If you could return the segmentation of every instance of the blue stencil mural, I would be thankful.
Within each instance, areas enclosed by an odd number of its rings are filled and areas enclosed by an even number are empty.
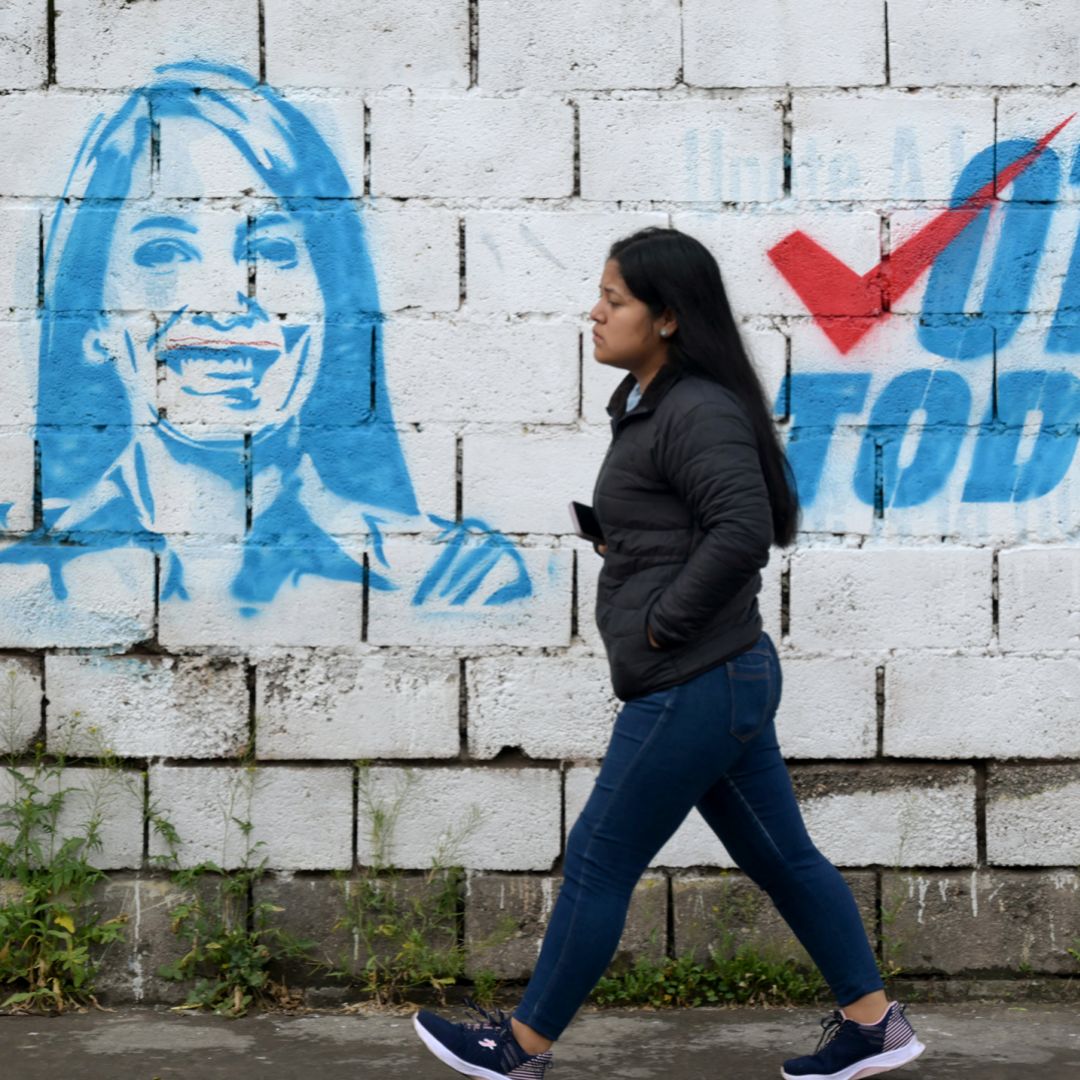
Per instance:
[[[160,601],[182,605],[193,590],[182,549],[185,505],[199,505],[207,521],[242,521],[239,567],[220,583],[240,616],[252,617],[306,575],[366,584],[375,591],[402,588],[386,551],[385,532],[437,531],[431,567],[410,597],[416,607],[484,607],[520,601],[532,595],[531,579],[515,545],[482,522],[422,514],[403,453],[384,376],[379,291],[360,213],[335,154],[304,112],[240,70],[193,62],[161,66],[157,80],[133,93],[112,118],[99,117],[80,146],[70,175],[85,185],[78,200],[60,199],[47,236],[36,430],[40,449],[42,527],[0,553],[0,563],[45,563],[54,599],[67,600],[66,566],[89,553],[140,547],[160,554]],[[152,176],[155,191],[183,190],[179,169],[203,170],[209,178],[225,163],[248,181],[239,191],[267,192],[258,209],[212,205],[201,199],[145,199]],[[362,537],[368,560],[342,540],[343,533]],[[200,152],[185,159],[183,144],[195,132]],[[227,82],[224,90],[203,87],[207,73]]]

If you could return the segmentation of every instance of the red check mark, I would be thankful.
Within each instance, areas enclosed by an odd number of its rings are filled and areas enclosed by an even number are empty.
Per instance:
[[[956,236],[1014,180],[1038,158],[1053,139],[1073,118],[1072,114],[1051,130],[1028,152],[1000,172],[961,205],[942,212],[866,274],[860,276],[802,231],[794,231],[768,251],[769,257],[802,300],[821,328],[843,355],[850,351],[870,329],[889,315],[888,307],[908,290]]]

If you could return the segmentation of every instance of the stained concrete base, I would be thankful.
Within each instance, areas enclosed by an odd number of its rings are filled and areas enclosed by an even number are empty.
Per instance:
[[[0,1015],[0,1074],[21,1080],[247,1080],[289,1080],[312,1074],[320,1079],[445,1080],[457,1075],[437,1061],[415,1037],[409,1014],[318,1010],[299,1014],[263,1013],[234,1021],[158,1007],[47,1017]],[[635,1080],[776,1080],[782,1059],[814,1050],[823,1009],[693,1009],[663,1012],[585,1008],[557,1046],[557,1076]],[[928,1051],[896,1074],[926,1080],[970,1076],[981,1080],[1080,1079],[1080,1018],[1074,1005],[913,1005],[907,1011]]]

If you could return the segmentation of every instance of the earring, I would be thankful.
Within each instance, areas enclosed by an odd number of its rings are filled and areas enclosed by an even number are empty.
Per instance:
[[[667,329],[661,329],[659,333],[661,337],[667,337],[668,333]]]

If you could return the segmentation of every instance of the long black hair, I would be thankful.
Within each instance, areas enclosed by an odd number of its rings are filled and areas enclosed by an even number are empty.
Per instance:
[[[607,256],[618,263],[621,275],[632,294],[647,305],[654,318],[669,308],[677,318],[677,329],[668,346],[668,362],[683,371],[719,382],[741,400],[756,435],[758,453],[771,504],[775,543],[784,548],[794,542],[799,525],[799,506],[795,479],[775,427],[764,388],[750,360],[731,311],[716,259],[702,243],[677,229],[650,226],[614,242]]]

